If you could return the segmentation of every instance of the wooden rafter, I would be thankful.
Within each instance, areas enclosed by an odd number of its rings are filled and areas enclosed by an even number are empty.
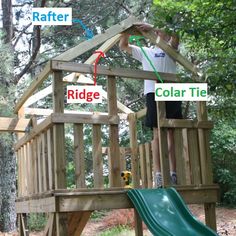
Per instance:
[[[83,42],[80,44],[70,49],[65,52],[54,58],[55,60],[59,60],[70,61],[76,58],[86,52],[102,43],[116,35],[131,27],[138,20],[133,16],[131,16],[123,21],[111,27],[102,34],[97,35],[91,39]]]
[[[14,118],[0,117],[0,132],[25,132],[27,127],[30,123],[31,120],[30,119],[26,119],[20,118],[22,119]]]
[[[151,32],[142,32],[143,36],[144,36],[150,40],[153,44],[158,46],[170,56],[187,70],[188,70],[197,76],[200,76],[200,73],[196,67],[196,66],[183,56],[177,51],[175,50],[163,40],[159,37],[158,38],[154,31],[149,31]]]
[[[99,51],[101,51],[105,53],[107,52],[120,40],[121,34],[117,34],[117,35],[106,41],[102,46],[97,49]],[[80,73],[73,73],[68,76],[64,77],[64,81],[70,82],[74,81],[73,82],[77,81],[77,80],[80,75]],[[92,54],[84,63],[85,64],[93,64],[95,61],[97,57],[97,55],[96,54]]]
[[[193,63],[192,63],[186,58],[177,51],[174,49],[172,47],[159,37],[156,34],[153,30],[146,32],[142,31],[138,31],[136,27],[134,26],[126,30],[126,32],[132,35],[142,35],[146,38],[149,39],[152,44],[156,45],[164,51],[170,56],[187,70],[188,70],[197,76],[201,76],[201,74]]]
[[[32,96],[25,102],[24,107],[30,106],[31,105],[41,99],[47,96],[52,93],[52,87],[51,85],[41,91],[38,92]],[[113,46],[119,41],[121,35],[119,34],[118,34],[105,42],[102,46],[97,49],[97,50],[102,51],[105,53]],[[63,78],[64,81],[71,82],[77,80],[77,82],[82,83],[85,81],[80,77],[78,76],[81,74],[77,73],[71,73]],[[123,111],[121,112],[129,113],[133,112],[132,110],[127,107],[123,104],[118,101],[117,102],[117,103],[119,110]],[[95,55],[91,55],[85,62],[85,64],[91,64],[95,61],[96,57]],[[103,96],[106,100],[107,96],[107,93],[104,89],[103,91]],[[93,85],[93,80],[89,78],[87,79],[87,83],[92,83]]]
[[[91,49],[95,47],[116,35],[129,28],[133,25],[133,23],[137,21],[136,17],[131,16],[125,20],[113,26],[107,30],[102,34],[100,34],[91,39],[84,42],[70,49],[56,57],[55,58],[55,59],[60,60],[69,61],[74,59]],[[31,96],[38,86],[42,84],[42,83],[47,77],[51,71],[50,68],[50,61],[43,70],[38,76],[31,84],[17,103],[15,107],[15,113],[17,113],[22,106],[30,96]]]
[[[51,72],[51,62],[48,62],[46,66],[45,66],[43,70],[33,81],[30,85],[29,87],[24,93],[20,99],[15,106],[15,108],[14,112],[17,113],[20,109],[22,106],[26,101],[34,92],[43,82],[48,76]]]

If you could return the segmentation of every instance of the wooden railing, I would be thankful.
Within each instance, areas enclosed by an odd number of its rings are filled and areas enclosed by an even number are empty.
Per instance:
[[[77,188],[83,188],[87,187],[85,183],[85,172],[83,136],[83,124],[90,124],[92,127],[92,147],[93,165],[94,187],[99,188],[104,188],[103,177],[103,170],[101,132],[101,125],[105,124],[109,126],[109,138],[110,144],[108,149],[109,171],[109,184],[113,187],[119,187],[124,185],[121,184],[120,171],[125,168],[124,160],[120,158],[121,152],[119,145],[118,128],[119,121],[116,92],[116,80],[115,76],[127,76],[134,79],[144,79],[148,77],[152,80],[156,80],[155,74],[151,72],[137,71],[126,69],[112,69],[102,66],[98,66],[97,71],[98,74],[107,76],[107,89],[108,112],[106,115],[72,114],[64,114],[64,105],[63,70],[71,72],[72,71],[84,73],[93,73],[93,66],[61,61],[52,61],[46,74],[42,73],[41,84],[49,73],[53,72],[53,105],[52,114],[45,119],[42,123],[35,125],[31,131],[17,142],[16,146],[19,174],[18,173],[19,196],[24,196],[49,191],[55,189],[66,189],[66,178],[65,135],[64,124],[72,124],[74,132],[75,172],[76,177],[75,182]],[[205,184],[212,184],[211,167],[211,162],[209,152],[208,135],[209,131],[212,127],[212,123],[207,121],[205,103],[203,102],[197,102],[197,121],[187,120],[169,120],[165,119],[165,112],[163,109],[163,102],[159,102],[158,122],[160,127],[159,133],[160,139],[161,166],[164,186],[170,185],[167,137],[167,129],[170,128],[174,129],[175,142],[175,153],[177,164],[178,185]],[[133,174],[133,186],[138,188],[141,187],[153,187],[153,173],[151,149],[150,144],[143,144],[138,147],[137,138],[136,121],[145,114],[145,110],[135,113],[130,113],[128,117],[130,136],[130,144],[131,170]],[[19,102],[17,107],[17,111],[22,109],[22,105],[28,97],[35,90],[36,86],[35,82]],[[171,74],[161,73],[161,75],[165,80],[170,82],[176,80],[176,75]],[[210,170],[208,174],[208,167]]]

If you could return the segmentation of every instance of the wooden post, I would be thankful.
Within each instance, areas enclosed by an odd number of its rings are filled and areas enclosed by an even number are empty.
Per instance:
[[[41,133],[42,141],[42,165],[43,181],[43,191],[47,191],[48,189],[48,173],[47,168],[48,170],[48,166],[47,159],[48,161],[47,154],[47,137],[45,133]]]
[[[36,186],[35,182],[37,181],[35,181],[36,177],[35,166],[36,157],[34,151],[34,140],[32,139],[30,143],[31,151],[31,172],[32,178],[31,176],[32,180],[31,178],[32,189],[32,193],[35,194],[36,192]]]
[[[120,169],[121,167],[121,172],[127,170],[126,163],[126,158],[125,147],[120,147],[120,155],[121,165]],[[126,186],[125,185],[125,181],[121,181],[122,187]],[[110,160],[110,151],[108,157]]]
[[[199,154],[199,150],[197,134],[197,130],[195,129],[188,129],[188,146],[190,162],[191,172],[193,184],[197,185],[201,184],[201,176],[200,167]]]
[[[177,180],[178,185],[186,185],[186,169],[184,157],[183,152],[183,138],[182,129],[179,129],[175,128],[174,133],[174,144],[176,163],[176,171],[178,179]]]
[[[140,188],[140,176],[139,167],[138,150],[137,135],[137,131],[136,126],[137,128],[136,122],[137,122],[135,113],[131,113],[128,115],[129,127],[130,138],[131,158],[131,167],[133,186],[135,188]],[[136,209],[134,209],[135,232],[135,234],[137,236],[143,236],[142,221]]]
[[[201,171],[202,175],[202,183],[205,184],[212,184],[213,180],[212,171],[212,166],[210,154],[209,145],[209,131],[207,130],[202,129],[198,129],[199,144],[200,154]],[[207,121],[207,117],[206,102],[197,102],[197,115],[198,121]]]
[[[147,176],[147,186],[148,188],[152,188],[153,186],[152,170],[152,160],[151,145],[150,143],[145,143],[145,152],[146,160]]]
[[[136,117],[135,113],[132,113],[128,115],[129,126],[130,138],[131,157],[131,168],[133,183],[133,187],[135,188],[139,188],[140,186],[140,178],[139,169],[138,150],[137,136],[136,123]]]
[[[84,148],[83,129],[83,124],[74,124],[74,146],[75,152],[74,156],[75,168],[75,177],[76,187],[79,188],[85,188],[85,163]]]
[[[48,160],[48,170],[49,186],[49,190],[51,190],[55,189],[55,185],[54,166],[54,155],[53,150],[54,152],[53,145],[53,129],[51,128],[47,130],[47,138],[48,154],[47,158]]]
[[[24,162],[23,158],[25,157],[21,154],[23,154],[21,151],[22,148],[20,148],[18,152],[19,154],[17,155],[18,171],[18,194],[19,196],[23,196],[24,194],[24,190],[25,186],[23,185],[25,184],[24,179]],[[18,118],[25,118],[24,108],[23,107],[19,109],[18,114]],[[24,134],[18,132],[17,137],[18,140],[24,136]]]
[[[191,174],[190,165],[189,151],[188,146],[188,132],[187,128],[184,128],[183,131],[183,149],[184,161],[184,165],[186,168],[185,170],[186,174],[185,178],[186,180],[186,184],[189,185],[193,183]],[[177,168],[179,168],[178,166]]]
[[[26,196],[26,190],[25,175],[26,171],[25,164],[24,152],[24,148],[23,145],[20,149],[21,155],[20,154],[21,158],[21,164],[22,168],[21,171],[22,169],[21,175],[22,173],[21,179],[22,177],[21,186],[22,192],[22,196]]]
[[[217,231],[216,217],[216,213],[215,209],[216,203],[206,203],[204,204],[205,216],[205,221],[206,225],[213,229],[213,230]]]
[[[121,171],[126,170],[126,154],[125,147],[120,147],[120,153],[121,167]]]
[[[27,159],[28,161],[27,154],[27,144],[24,144],[23,147],[23,155],[24,165],[23,163],[24,169],[24,184],[25,192],[25,196],[28,196],[29,190],[27,174],[28,176],[28,164]]]
[[[102,152],[101,127],[101,125],[94,124],[93,127],[92,143],[93,149],[92,147],[93,163],[94,182],[94,187],[97,188],[104,188],[103,179],[103,169]]]
[[[135,230],[135,236],[143,236],[143,233],[142,220],[139,215],[136,209],[134,209],[134,214]]]
[[[20,213],[22,214],[18,214],[18,219],[19,235],[22,236],[29,236],[29,230],[27,228],[27,221],[26,214]]]
[[[120,159],[119,142],[118,125],[112,125],[111,123],[109,131],[110,145],[111,160],[111,175],[112,173],[110,180],[111,180],[110,187],[121,187],[120,168]],[[107,86],[108,88],[108,94],[107,98],[108,104],[108,111],[109,115],[116,115],[118,114],[117,105],[116,84],[116,80],[114,76],[108,76]]]
[[[211,160],[209,144],[209,130],[199,129],[198,130],[198,134],[199,144],[200,154],[201,172],[202,180],[202,184],[212,184],[213,182],[212,164]],[[217,229],[216,222],[215,203],[206,203],[204,204],[205,216],[205,220],[206,224],[214,230],[216,231]],[[197,102],[197,117],[199,121],[207,121],[207,115],[206,102]]]
[[[24,228],[21,217],[21,214],[17,214],[18,229],[19,235],[20,236],[24,236],[25,235],[24,230]]]
[[[21,157],[21,152],[19,148],[17,151],[17,164],[18,170],[17,172],[18,176],[17,180],[18,192],[18,197],[21,197],[22,195],[22,190],[21,186],[22,180],[22,172]]]
[[[144,145],[145,144],[140,144],[139,146],[139,150],[140,164],[141,176],[142,184],[142,188],[147,188],[147,175],[146,160]]]
[[[65,154],[65,143],[64,124],[55,124],[53,127],[54,154],[54,159],[55,181],[55,189],[66,189],[66,172],[65,165],[66,167]],[[64,95],[63,82],[62,78],[63,78],[62,72],[58,71],[54,71],[53,74],[53,112],[56,113],[63,113],[64,111]],[[64,236],[68,235],[67,228],[67,214],[65,213],[56,213],[56,230],[57,236]]]
[[[170,176],[169,157],[168,149],[167,136],[167,129],[165,128],[161,128],[160,125],[160,120],[165,119],[166,115],[165,102],[157,102],[157,117],[159,129],[158,132],[159,136],[159,140],[160,158],[161,170],[162,174],[163,184],[164,187],[170,183]]]
[[[38,181],[39,189],[38,187],[39,193],[41,193],[43,189],[42,186],[42,167],[41,163],[42,155],[42,149],[41,140],[41,136],[39,136],[35,139],[37,139],[37,159],[38,163],[37,161],[38,169]]]

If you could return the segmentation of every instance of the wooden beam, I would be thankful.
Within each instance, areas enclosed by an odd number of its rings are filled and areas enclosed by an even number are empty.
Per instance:
[[[195,65],[188,60],[177,51],[174,49],[163,40],[159,37],[157,37],[156,33],[152,30],[153,31],[145,32],[140,32],[142,33],[144,37],[148,38],[152,44],[156,45],[164,51],[171,57],[186,69],[193,73],[194,75],[201,76],[201,75]]]
[[[136,79],[146,80],[147,79],[157,81],[157,78],[154,72],[141,70],[137,70],[124,68],[110,68],[107,66],[102,66],[98,65],[97,68],[97,75],[112,76],[116,76],[125,78]],[[72,72],[78,72],[88,74],[93,74],[94,72],[94,65],[90,65],[77,63],[73,62],[67,62],[63,61],[53,60],[52,63],[52,70],[56,70]],[[159,72],[160,76],[162,77],[164,81],[169,82],[175,82],[179,81],[178,77],[175,75],[177,74]]]
[[[192,72],[194,75],[201,76],[200,72],[198,70],[195,65],[188,60],[184,57],[177,51],[175,50],[162,39],[159,37],[157,37],[156,44],[156,45],[162,49],[168,54],[176,61],[186,69]]]
[[[58,197],[58,206],[59,206],[58,210],[61,212],[65,212],[84,211],[96,210],[113,209],[132,208],[132,204],[129,199],[125,192],[121,193],[117,192],[117,193],[106,194],[102,194],[80,195],[79,197],[74,195],[75,196],[62,196]]]
[[[49,86],[38,92],[33,95],[27,99],[27,100],[23,105],[23,107],[27,107],[33,104],[43,98],[47,96],[52,93],[52,85],[49,85]]]
[[[30,125],[31,120],[29,119],[19,118],[14,118],[0,117],[0,132],[26,132],[26,128]]]
[[[51,212],[64,212],[87,211],[107,209],[113,209],[132,208],[133,206],[127,195],[128,190],[124,189],[115,190],[87,189],[77,189],[76,191],[64,190],[56,190],[53,197],[44,197],[44,194],[38,195],[40,197],[36,199],[32,198],[18,198],[16,202],[16,213]],[[192,204],[213,203],[218,201],[218,193],[219,189],[218,185],[189,185],[187,186],[177,186],[175,187],[182,197],[187,204]]]
[[[14,111],[16,114],[19,110],[23,105],[26,101],[33,93],[43,82],[48,76],[51,72],[51,61],[49,61],[44,68],[39,74],[33,81],[28,88],[23,94],[16,104]]]
[[[51,116],[50,116],[44,120],[44,121],[39,124],[34,128],[26,135],[19,140],[17,142],[15,145],[15,150],[17,150],[26,143],[28,142],[36,136],[41,132],[42,132],[52,126],[53,122],[52,124]]]
[[[82,211],[84,212],[79,212],[69,213],[68,216],[68,235],[70,236],[74,236],[81,235],[81,234],[89,219],[92,213],[92,211]]]
[[[51,212],[55,212],[56,210],[56,202],[55,197],[49,197],[45,198],[37,199],[32,199],[15,203],[16,205],[16,213],[31,213],[38,212],[36,213]]]
[[[130,17],[119,23],[111,27],[102,34],[97,35],[92,38],[92,39],[85,41],[74,47],[68,50],[56,57],[54,58],[57,60],[71,61],[84,53],[97,46],[107,40],[118,34],[131,27],[134,23],[138,21],[134,16],[130,16]]]
[[[24,108],[25,114],[34,115],[44,116],[48,116],[53,113],[53,109],[49,109],[33,108]],[[80,111],[68,110],[64,110],[64,114],[69,114],[86,115],[90,115],[90,116],[94,115],[108,116],[108,113],[106,112],[96,112]],[[123,113],[118,113],[119,118],[122,119],[126,120],[127,118],[127,114]]]
[[[22,138],[16,143],[15,147],[16,151],[18,149],[27,142],[28,142],[40,133],[49,128],[54,124],[52,123],[58,124],[69,123],[73,123],[77,124],[81,123],[94,124],[99,124],[97,123],[104,124],[118,124],[119,122],[119,117],[114,115],[108,115],[108,113],[98,113],[98,114],[89,112],[91,113],[87,114],[83,114],[83,113],[78,115],[76,114],[70,114],[54,113],[49,116],[43,121],[34,128],[26,135]]]
[[[182,119],[181,120],[177,119],[163,119],[161,120],[160,121],[160,127],[169,128],[191,128],[212,129],[213,127],[213,122],[209,121],[197,121]]]
[[[105,42],[102,46],[97,49],[97,51],[101,51],[105,53],[108,51],[120,40],[121,34],[118,34]],[[68,76],[64,77],[63,81],[72,82],[78,81],[76,82],[82,82],[82,80],[78,77],[82,74],[78,73],[73,73]],[[93,64],[95,61],[97,57],[97,54],[93,54],[83,63],[86,64]],[[93,85],[94,81],[91,80],[89,81],[88,82],[86,78],[86,82],[92,83]]]
[[[66,196],[61,195],[58,199],[59,211],[63,212],[84,211],[94,210],[109,209],[133,208],[133,206],[127,196],[125,192],[117,191],[117,193],[108,193],[104,194],[101,192],[100,194],[96,193],[87,195],[85,194],[78,196],[74,195]],[[181,195],[184,199],[186,203],[198,203],[198,204],[206,202],[210,203],[211,202],[215,202],[219,199],[217,199],[218,186],[208,186],[210,187],[204,186],[198,187],[188,186],[184,187],[176,187],[177,190]]]
[[[119,117],[116,115],[105,115],[95,114],[91,115],[83,114],[78,115],[76,114],[67,114],[57,113],[53,113],[52,115],[51,113],[52,122],[55,123],[65,123],[84,124],[118,124],[119,122]]]
[[[48,218],[46,226],[45,226],[43,235],[48,236],[50,236],[49,232],[51,227],[52,227],[52,225],[54,221],[54,214],[52,213],[50,213]]]
[[[136,115],[137,119],[139,119],[145,116],[146,116],[147,108],[143,108],[143,109],[137,112],[136,111]]]

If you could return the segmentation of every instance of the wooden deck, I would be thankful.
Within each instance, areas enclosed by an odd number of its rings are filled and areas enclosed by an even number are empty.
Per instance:
[[[126,193],[127,193],[128,189],[120,188],[113,188],[109,189],[86,189],[64,190],[56,190],[21,198],[17,198],[16,203],[16,209],[17,213],[26,213],[59,212],[66,212],[89,211],[99,210],[106,209],[118,209],[133,208],[133,206]],[[218,201],[217,194],[219,188],[218,185],[210,185],[190,186],[186,186],[176,187],[177,190],[183,198],[186,203],[191,204],[199,204],[216,202]]]

